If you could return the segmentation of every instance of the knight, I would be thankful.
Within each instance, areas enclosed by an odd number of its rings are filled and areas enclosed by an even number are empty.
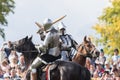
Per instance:
[[[33,62],[30,68],[31,68],[31,73],[32,71],[31,76],[32,80],[36,80],[36,68],[40,66],[41,67],[45,66],[44,65],[54,61],[61,58],[60,52],[60,48],[59,35],[58,31],[56,30],[52,24],[53,24],[52,20],[48,18],[46,19],[45,19],[43,23],[43,27],[42,27],[44,32],[41,33],[45,36],[42,38],[41,38],[43,41],[43,46],[42,44],[41,49],[43,54],[37,57]]]
[[[61,50],[61,60],[64,60],[69,61],[70,60],[71,62],[72,56],[73,58],[75,51],[76,53],[76,48],[78,44],[72,37],[72,35],[66,33],[66,27],[63,22],[60,22],[58,26],[60,32],[60,36]]]

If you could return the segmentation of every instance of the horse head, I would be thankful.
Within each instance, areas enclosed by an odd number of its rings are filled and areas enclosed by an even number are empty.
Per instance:
[[[28,36],[26,36],[26,37],[14,42],[11,43],[14,45],[14,49],[19,52],[20,52],[24,55],[27,66],[28,65],[37,57],[38,53],[37,48],[36,50],[35,46],[32,41],[32,35],[29,39]]]
[[[76,55],[74,56],[73,61],[74,61],[84,66],[85,65],[86,57],[94,58],[99,56],[99,52],[96,48],[94,44],[92,43],[90,38],[87,39],[87,36],[85,36],[82,43],[78,46]]]
[[[90,58],[94,57],[98,57],[99,56],[99,52],[93,43],[92,43],[90,38],[87,39],[87,36],[85,36],[82,44],[80,44],[80,46],[78,48],[78,52],[79,52],[83,55],[88,57],[92,57]]]
[[[19,52],[23,52],[29,50],[31,50],[34,46],[34,45],[31,40],[32,40],[32,37],[28,38],[28,36],[26,36],[26,37],[14,42],[12,42],[13,45],[15,50]]]

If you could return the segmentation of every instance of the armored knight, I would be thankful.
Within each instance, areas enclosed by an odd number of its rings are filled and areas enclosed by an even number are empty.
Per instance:
[[[67,60],[67,61],[71,60],[72,56],[73,56],[76,49],[77,42],[73,39],[71,35],[67,34],[66,33],[66,27],[63,22],[60,22],[58,26],[60,32],[60,36],[61,48],[61,59],[63,60]]]
[[[36,68],[40,66],[41,67],[46,64],[50,62],[52,62],[56,60],[61,58],[60,51],[60,46],[59,48],[60,44],[59,39],[59,34],[57,30],[52,26],[52,20],[50,19],[45,19],[44,23],[43,24],[45,36],[43,40],[43,46],[42,44],[41,48],[44,48],[45,51],[43,51],[43,54],[37,57],[33,62],[31,66],[32,73],[36,74],[34,73],[36,73]],[[35,79],[35,76],[31,76],[34,77]]]

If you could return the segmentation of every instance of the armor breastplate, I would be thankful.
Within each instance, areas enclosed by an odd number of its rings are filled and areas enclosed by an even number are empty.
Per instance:
[[[59,34],[55,32],[48,32],[45,39],[44,44],[47,46],[48,50],[48,54],[55,56],[59,56],[60,55],[60,51],[59,44],[60,43],[59,40]]]

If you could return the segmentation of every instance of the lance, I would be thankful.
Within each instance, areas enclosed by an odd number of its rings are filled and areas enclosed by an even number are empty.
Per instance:
[[[42,30],[44,30],[44,26],[37,22],[34,23],[40,28],[37,32],[38,33]],[[52,24],[50,25],[52,25],[56,23],[66,17],[66,15],[65,15],[61,17],[52,22]]]

